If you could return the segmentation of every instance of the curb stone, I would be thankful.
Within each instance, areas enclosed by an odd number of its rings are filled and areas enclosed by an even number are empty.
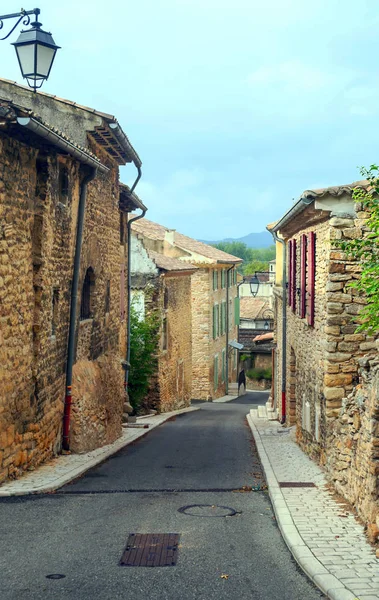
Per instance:
[[[53,492],[63,486],[79,477],[125,447],[139,439],[174,416],[199,410],[199,407],[188,407],[177,410],[152,416],[147,429],[124,428],[121,437],[111,444],[83,454],[62,455],[48,464],[42,465],[32,472],[26,474],[18,480],[4,483],[0,488],[0,497],[13,497]],[[59,471],[64,471],[60,475]],[[146,423],[147,419],[142,420]]]
[[[309,548],[304,542],[295,525],[267,454],[261,439],[260,434],[249,413],[247,416],[248,423],[253,434],[258,453],[265,475],[269,493],[278,525],[284,540],[294,558],[300,567],[308,576],[318,588],[332,600],[359,600],[356,594],[352,593],[349,589],[322,565]]]

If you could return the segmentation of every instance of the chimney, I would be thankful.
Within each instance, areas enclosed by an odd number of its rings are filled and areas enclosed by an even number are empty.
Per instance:
[[[167,229],[165,233],[165,242],[167,242],[172,245],[174,245],[175,239],[175,229]]]

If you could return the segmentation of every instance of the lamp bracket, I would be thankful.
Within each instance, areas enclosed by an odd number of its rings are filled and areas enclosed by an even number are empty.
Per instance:
[[[16,23],[13,27],[4,37],[0,38],[0,41],[7,39],[14,31],[17,28],[21,21],[24,26],[28,26],[30,23],[30,15],[34,14],[36,18],[36,22],[38,22],[38,15],[41,13],[39,8],[32,9],[34,10],[27,11],[23,9],[19,13],[15,13],[4,15],[0,15],[0,30],[2,30],[4,25],[4,20],[9,19],[18,19]]]

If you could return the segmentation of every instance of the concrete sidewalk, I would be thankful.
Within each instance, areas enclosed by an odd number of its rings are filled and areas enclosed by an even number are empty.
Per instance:
[[[0,497],[17,496],[51,492],[79,477],[87,471],[105,460],[126,446],[134,442],[169,419],[177,415],[198,410],[198,407],[190,407],[157,415],[137,418],[137,424],[148,425],[148,428],[123,428],[121,437],[111,444],[83,454],[61,455],[40,466],[34,471],[28,473],[18,480],[9,481],[0,486]]]
[[[302,452],[294,438],[294,429],[283,428],[278,421],[268,420],[267,414],[260,406],[260,413],[255,408],[246,416],[254,437],[265,474],[270,496],[280,530],[286,543],[297,562],[318,587],[332,600],[379,600],[379,561],[375,555],[375,551],[367,541],[363,527],[354,516],[346,503],[339,501],[326,486],[327,481],[321,468]],[[313,483],[315,487],[281,487],[282,482],[293,483]]]

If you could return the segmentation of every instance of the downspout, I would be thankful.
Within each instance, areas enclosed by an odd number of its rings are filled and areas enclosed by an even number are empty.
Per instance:
[[[127,221],[127,233],[128,237],[127,242],[127,349],[124,382],[125,395],[128,391],[128,387],[130,366],[130,342],[131,320],[130,310],[131,304],[131,229],[132,223],[144,217],[147,209],[143,209],[141,214]],[[131,190],[136,189],[135,188],[141,175],[141,171],[138,167],[138,176]]]
[[[270,231],[275,241],[281,243],[283,247],[282,285],[282,299],[283,303],[282,308],[282,384],[281,388],[282,402],[282,415],[281,424],[284,424],[286,420],[286,364],[287,360],[286,356],[287,352],[287,348],[286,344],[287,340],[287,290],[286,283],[287,269],[286,244],[284,239],[279,238],[276,231],[286,224],[290,219],[297,215],[308,206],[314,202],[314,197],[306,197],[302,196],[296,204],[275,226],[276,230]]]
[[[281,424],[284,424],[286,420],[286,358],[287,324],[287,307],[286,273],[286,245],[285,240],[279,238],[276,232],[271,232],[275,241],[281,243],[283,247],[282,283],[282,362],[282,383],[281,387],[282,409],[282,415]]]
[[[229,316],[229,273],[234,267],[234,265],[227,269],[227,274],[226,281],[227,285],[226,290],[226,348],[225,359],[226,363],[225,368],[225,395],[228,395],[229,387],[229,380],[228,382],[229,374]]]
[[[130,194],[132,194],[138,183],[140,179],[142,174],[140,165],[136,164],[137,170],[138,172],[137,177],[130,190]],[[136,218],[138,219],[142,217],[140,216]],[[135,220],[137,219],[132,219]]]
[[[84,177],[81,184],[78,213],[76,242],[75,251],[73,276],[71,294],[70,312],[69,321],[68,349],[66,371],[66,388],[64,408],[63,427],[63,437],[62,444],[64,450],[68,451],[70,447],[69,439],[71,406],[72,402],[72,376],[74,357],[75,335],[76,326],[77,304],[80,264],[84,222],[86,200],[88,183],[96,177],[97,172],[97,168],[91,168],[90,172]]]

